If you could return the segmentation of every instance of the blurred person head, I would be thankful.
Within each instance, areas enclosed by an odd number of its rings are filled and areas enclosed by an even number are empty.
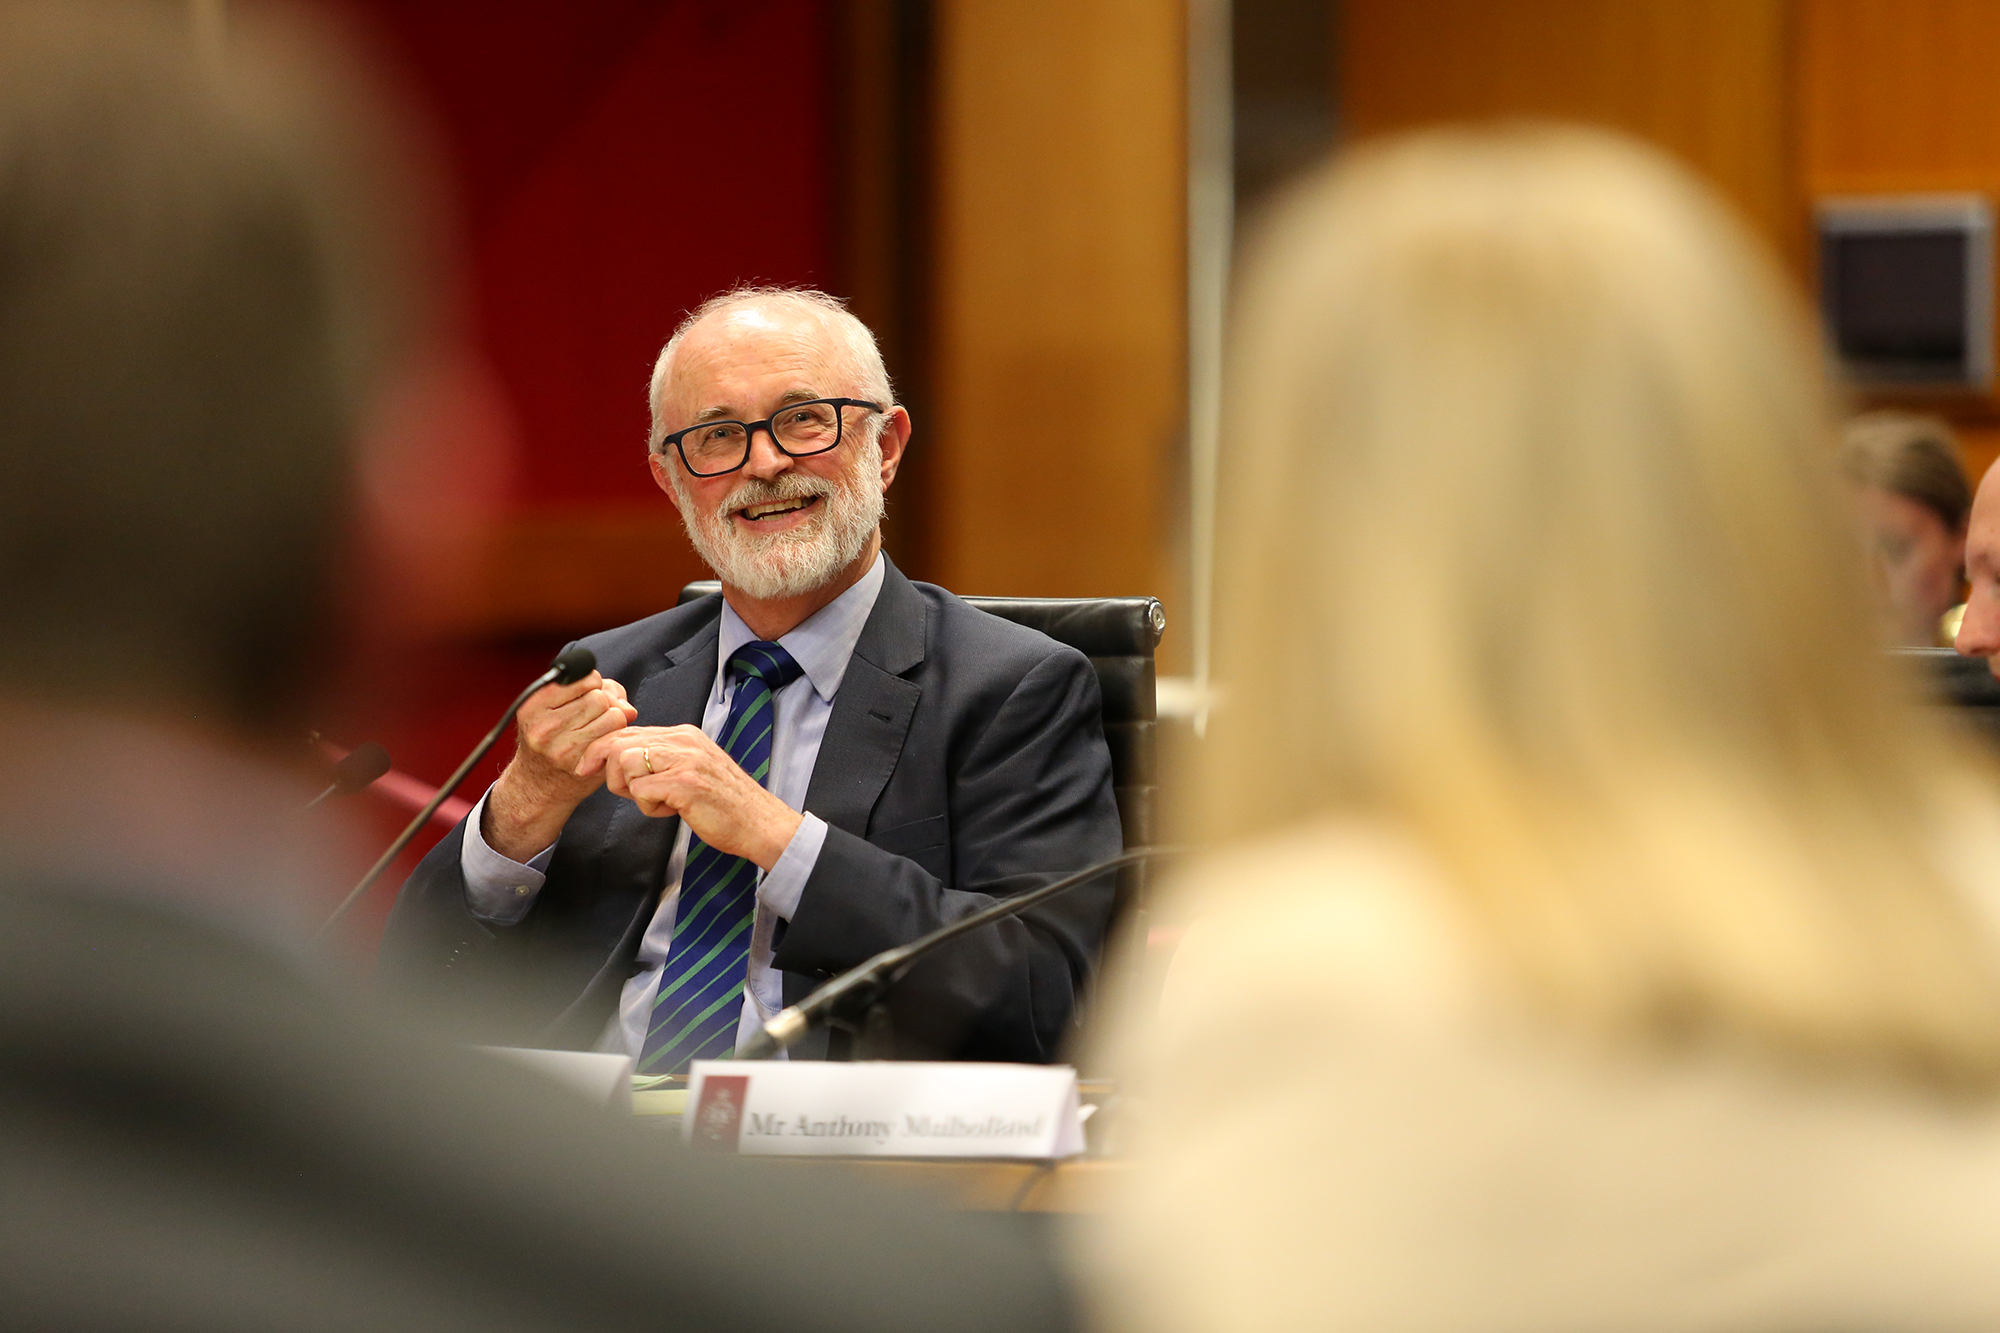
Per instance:
[[[197,47],[186,6],[151,3],[0,4],[0,653],[16,695],[55,705],[132,710],[255,732],[294,715],[329,642],[356,503],[408,464],[378,430],[427,308],[404,214],[391,227],[392,138],[354,84],[339,43],[285,7],[234,10],[221,50]]]
[[[324,811],[305,819],[283,764],[308,762],[307,728],[380,650],[409,633],[469,564],[501,469],[478,424],[434,294],[440,256],[404,117],[374,79],[353,34],[317,13],[278,3],[230,7],[223,29],[197,29],[188,6],[145,0],[0,3],[0,668],[0,840],[9,864],[144,881],[148,891],[292,936],[345,870],[350,828]]]
[[[1300,190],[1271,225],[1241,287],[1218,535],[1217,674],[1233,703],[1212,728],[1197,795],[1211,833],[1236,837],[1330,815],[1384,820],[1415,836],[1443,865],[1490,952],[1549,1015],[1620,1042],[1667,1044],[1708,1037],[1810,1064],[1885,1069],[1947,1084],[1989,1086],[2000,1073],[2000,982],[1965,901],[1936,867],[1933,850],[1973,784],[1885,680],[1835,458],[1832,410],[1812,323],[1772,262],[1707,190],[1655,151],[1603,132],[1530,126],[1428,132],[1358,150]]]
[[[1849,481],[1855,486],[1865,540],[1878,583],[1890,641],[1901,645],[1936,646],[1940,640],[1940,618],[1961,600],[1967,520],[1973,498],[1956,441],[1946,423],[1938,418],[1897,411],[1877,411],[1856,416],[1843,432],[1842,464]]]
[[[758,601],[807,598],[838,585],[843,573],[864,571],[877,550],[887,488],[892,484],[911,428],[906,410],[895,404],[888,376],[872,333],[834,297],[809,289],[747,287],[714,297],[689,313],[661,352],[651,378],[651,463],[656,481],[674,504],[697,553],[727,587]],[[804,450],[827,444],[826,452],[789,454],[767,430],[754,431],[745,457],[742,425],[766,420],[812,426],[818,433],[795,446]],[[822,399],[856,399],[852,406],[817,404]]]

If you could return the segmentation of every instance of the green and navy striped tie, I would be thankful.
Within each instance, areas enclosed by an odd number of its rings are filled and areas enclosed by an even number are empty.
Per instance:
[[[692,1060],[717,1058],[733,1051],[742,1008],[755,906],[756,867],[744,858],[723,853],[690,836],[672,937],[638,1065],[641,1074],[683,1073]],[[759,783],[768,786],[775,710],[773,695],[802,675],[802,667],[778,644],[756,640],[738,649],[727,662],[728,676],[737,683],[719,741],[725,752]]]

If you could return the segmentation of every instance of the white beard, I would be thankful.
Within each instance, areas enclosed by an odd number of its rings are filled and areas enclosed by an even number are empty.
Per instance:
[[[847,468],[835,480],[791,471],[772,482],[746,478],[713,512],[697,513],[678,470],[671,473],[684,527],[697,553],[722,582],[757,600],[799,597],[821,589],[853,561],[881,523],[885,506],[878,439],[855,447]],[[823,497],[814,515],[791,530],[760,536],[737,529],[731,515],[748,505],[809,497]]]

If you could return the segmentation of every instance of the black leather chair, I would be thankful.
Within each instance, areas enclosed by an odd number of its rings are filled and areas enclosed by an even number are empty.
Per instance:
[[[1127,849],[1155,842],[1157,793],[1155,650],[1166,625],[1162,604],[1153,597],[1080,598],[967,597],[963,599],[978,609],[1036,630],[1087,655],[1096,671],[1102,693],[1104,728],[1112,759],[1114,787]],[[1120,870],[1113,920],[1120,929],[1143,931],[1148,867],[1141,865]],[[690,583],[681,590],[680,604],[721,591],[713,580]]]

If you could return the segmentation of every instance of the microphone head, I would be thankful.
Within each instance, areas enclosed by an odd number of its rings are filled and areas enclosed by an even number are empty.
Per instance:
[[[554,674],[554,683],[565,685],[580,680],[596,669],[596,658],[591,650],[579,644],[568,647],[554,659],[551,668]]]
[[[340,760],[333,768],[330,779],[338,794],[345,795],[360,791],[388,772],[391,766],[390,756],[381,744],[370,741],[359,745]]]

